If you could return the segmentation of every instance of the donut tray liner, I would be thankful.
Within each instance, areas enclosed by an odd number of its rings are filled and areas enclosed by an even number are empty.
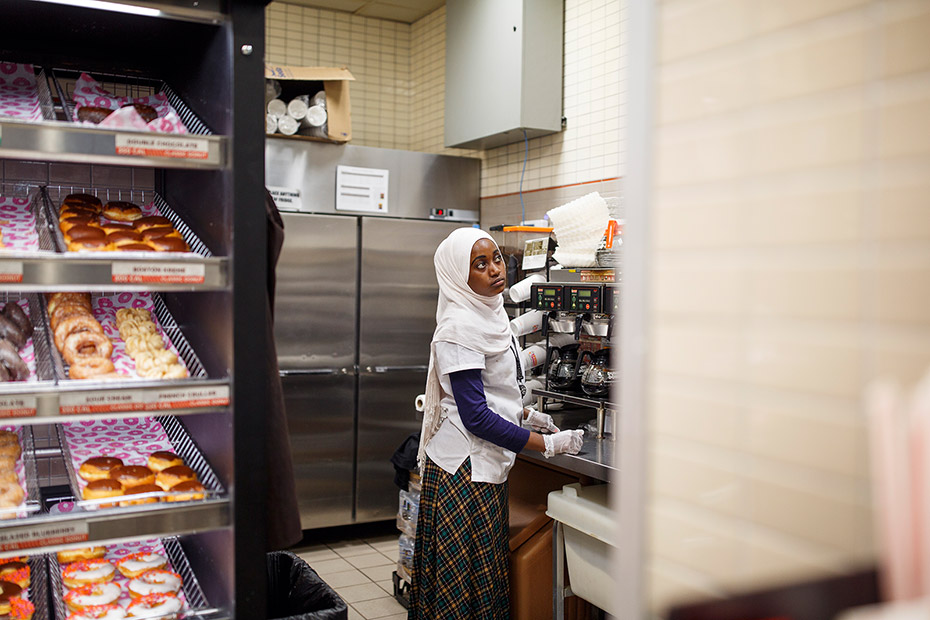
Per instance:
[[[200,617],[203,613],[211,611],[202,589],[177,537],[165,537],[165,538],[140,541],[142,545],[157,547],[160,543],[169,562],[166,568],[179,574],[182,579],[182,590],[184,602],[181,613],[177,616],[179,620]],[[50,555],[48,560],[51,590],[56,619],[64,620],[70,614],[64,602],[64,593],[66,589],[63,584],[60,566],[55,555]],[[49,616],[38,616],[38,606],[35,618],[43,618]]]
[[[12,253],[57,253],[57,248],[53,229],[49,223],[43,188],[33,182],[8,181],[0,184],[0,219],[10,220],[17,230],[12,231],[13,236],[10,240],[10,232],[5,225],[4,240],[6,247],[0,249],[0,256]]]
[[[10,561],[15,557],[28,556],[27,562],[30,568],[30,585],[23,597],[28,600],[35,606],[33,620],[51,620],[52,616],[49,612],[48,581],[48,556],[44,554],[30,555],[26,552],[0,560],[0,564]]]
[[[172,381],[187,381],[207,378],[207,373],[202,363],[171,314],[160,295],[152,292],[151,297],[152,305],[150,309],[156,322],[167,342],[165,347],[175,352],[188,369],[189,377]],[[95,382],[91,379],[73,380],[69,378],[67,365],[57,348],[51,344],[46,344],[54,375],[60,383],[64,382],[104,388],[111,390],[120,386],[119,382],[109,381],[101,381]],[[92,304],[96,308],[97,297],[119,297],[122,293],[93,293]],[[145,379],[129,376],[126,381],[141,381],[153,384],[165,384],[162,380]],[[45,304],[39,304],[45,327],[49,324]],[[53,339],[49,326],[48,331],[47,342],[51,343]]]
[[[160,215],[169,219],[191,248],[190,252],[205,258],[212,258],[212,254],[205,244],[199,239],[182,219],[167,203],[162,197],[153,190],[101,188],[70,186],[44,186],[42,190],[44,215],[42,220],[48,223],[52,245],[41,248],[67,254],[67,243],[58,225],[58,209],[62,200],[71,193],[88,193],[96,196],[104,202],[112,200],[128,201],[139,205],[145,215]],[[153,254],[160,258],[171,259],[186,256],[190,253],[158,252],[81,252],[73,254],[79,256],[121,256],[143,254],[151,256]]]
[[[145,464],[145,460],[142,456],[158,450],[169,450],[181,457],[186,465],[195,471],[198,479],[205,490],[205,500],[190,500],[194,502],[205,501],[225,494],[225,490],[208,462],[189,435],[181,422],[174,416],[158,416],[153,418],[129,418],[117,420],[96,420],[84,423],[92,426],[125,425],[158,423],[154,431],[163,430],[165,438],[149,443],[145,450],[137,452],[131,449],[132,441],[118,441],[121,450],[134,456],[122,459],[130,464]],[[82,499],[83,481],[77,476],[77,470],[80,464],[86,457],[73,454],[68,435],[68,427],[72,424],[83,424],[76,422],[55,425],[71,487],[75,506],[84,510],[97,510],[100,503],[114,503],[114,498],[87,500]],[[135,496],[140,498],[149,497],[162,498],[168,496],[168,491]],[[103,456],[113,454],[113,452],[102,448],[95,455]],[[160,506],[160,504],[148,504],[144,507]],[[121,510],[123,507],[115,507],[108,510]],[[127,431],[127,435],[138,434],[133,431]]]
[[[5,116],[0,110],[0,117],[4,122],[11,121],[31,122],[56,120],[56,116],[52,94],[48,79],[48,76],[43,68],[33,65],[33,72],[36,91],[36,102],[41,119],[26,119],[13,116]],[[28,63],[16,63],[20,68]],[[21,77],[26,77],[24,73]]]
[[[178,115],[190,133],[200,135],[212,135],[213,133],[168,84],[158,79],[122,75],[93,71],[88,73],[104,89],[116,96],[127,96],[135,98],[149,96],[161,92],[165,94],[171,106]],[[68,120],[75,119],[74,110],[73,92],[76,81],[83,72],[63,69],[50,69],[48,76],[64,106]]]
[[[40,490],[35,459],[35,445],[31,426],[24,426],[2,425],[0,429],[13,431],[18,434],[22,453],[20,459],[20,464],[15,468],[25,495],[25,500],[19,506],[0,508],[0,525],[9,524],[11,520],[25,518],[41,510]]]

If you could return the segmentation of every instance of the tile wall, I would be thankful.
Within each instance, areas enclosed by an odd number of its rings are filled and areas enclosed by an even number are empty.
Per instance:
[[[648,393],[652,437],[649,571],[653,609],[691,597],[711,597],[816,576],[831,575],[867,566],[875,554],[863,391],[878,376],[912,384],[930,363],[930,226],[926,198],[930,193],[930,53],[930,5],[920,0],[853,0],[756,2],[752,0],[664,0],[658,4],[656,156],[653,218],[651,367]]]

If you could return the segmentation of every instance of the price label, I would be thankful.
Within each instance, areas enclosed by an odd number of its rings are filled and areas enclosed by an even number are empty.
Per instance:
[[[158,134],[130,133],[120,133],[115,136],[115,150],[118,155],[129,155],[203,160],[207,159],[209,154],[209,142],[205,139],[185,135],[181,136]]]
[[[0,418],[25,417],[31,417],[36,415],[37,408],[35,396],[7,396],[0,398]]]
[[[112,265],[112,283],[143,283],[202,284],[205,279],[205,266],[201,264],[191,264],[140,262],[117,262]]]
[[[202,387],[170,388],[149,393],[146,405],[146,410],[159,410],[185,408],[196,408],[226,406],[229,404],[229,386],[209,386]]]
[[[144,393],[136,391],[121,391],[123,392],[62,393],[59,398],[59,411],[61,415],[67,415],[97,413],[143,411],[146,407],[146,401]]]
[[[583,269],[580,273],[580,282],[615,282],[615,275],[613,270],[593,270],[589,271]]]
[[[23,280],[23,263],[20,261],[1,260],[0,263],[0,283],[21,283]]]
[[[78,521],[66,523],[55,523],[37,526],[6,528],[0,529],[0,552],[81,542],[88,540],[88,526],[86,522]]]

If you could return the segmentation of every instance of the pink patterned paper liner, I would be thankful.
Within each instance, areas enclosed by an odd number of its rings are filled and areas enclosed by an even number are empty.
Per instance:
[[[17,460],[14,468],[18,481],[24,492],[24,502],[17,507],[4,508],[0,509],[0,515],[5,518],[13,518],[13,510],[16,510],[15,515],[17,519],[27,517],[30,513],[22,509],[28,499],[28,489],[26,483],[26,477],[23,456],[21,455]],[[24,444],[22,438],[22,426],[2,425],[0,429],[8,431],[14,432],[18,435],[21,448]],[[0,560],[1,565],[3,560]]]
[[[115,569],[117,561],[126,556],[135,553],[153,553],[166,557],[167,563],[163,570],[169,570],[173,572],[177,572],[171,564],[170,560],[160,540],[155,539],[137,541],[123,542],[106,545],[106,553],[104,557],[112,562]],[[125,609],[132,600],[128,587],[130,579],[124,576],[117,570],[113,582],[119,585],[122,593],[116,602]],[[177,593],[182,605],[182,612],[186,613],[190,608],[185,597],[182,583],[182,589]],[[60,595],[62,599],[68,591],[67,587],[63,586]],[[64,565],[58,564],[58,571],[63,572]]]
[[[5,247],[0,248],[0,252],[26,252],[39,251],[39,240],[34,212],[31,207],[31,198],[15,197],[6,197],[0,196],[0,220],[7,220],[9,224],[0,224],[2,231],[2,239]]]
[[[110,296],[98,296],[93,299],[93,314],[103,328],[105,334],[111,341],[113,345],[112,361],[117,372],[128,375],[127,378],[140,379],[147,379],[135,373],[135,362],[125,350],[125,344],[120,335],[116,323],[116,311],[122,308],[143,308],[150,311],[159,333],[166,345],[166,349],[177,355],[178,351],[165,333],[153,311],[154,305],[151,294],[146,292],[132,293],[125,292]],[[178,362],[186,366],[183,359],[178,356]]]
[[[0,117],[6,117],[29,122],[43,121],[38,95],[34,70],[32,64],[23,64],[0,62]]]
[[[81,107],[89,106],[106,108],[115,111],[97,126],[119,129],[129,129],[167,133],[188,134],[187,129],[163,92],[141,97],[116,96],[106,90],[87,73],[82,73],[76,82],[73,97],[75,104],[74,121],[78,123],[77,110]],[[158,117],[147,124],[135,110],[121,111],[122,107],[134,103],[148,105],[155,109]],[[81,124],[96,125],[89,121]]]

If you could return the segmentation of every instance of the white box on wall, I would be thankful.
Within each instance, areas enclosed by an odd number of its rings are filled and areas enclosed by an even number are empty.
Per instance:
[[[530,138],[561,131],[562,112],[563,0],[446,0],[445,143],[447,147],[475,148],[486,149],[523,140],[524,133]]]

